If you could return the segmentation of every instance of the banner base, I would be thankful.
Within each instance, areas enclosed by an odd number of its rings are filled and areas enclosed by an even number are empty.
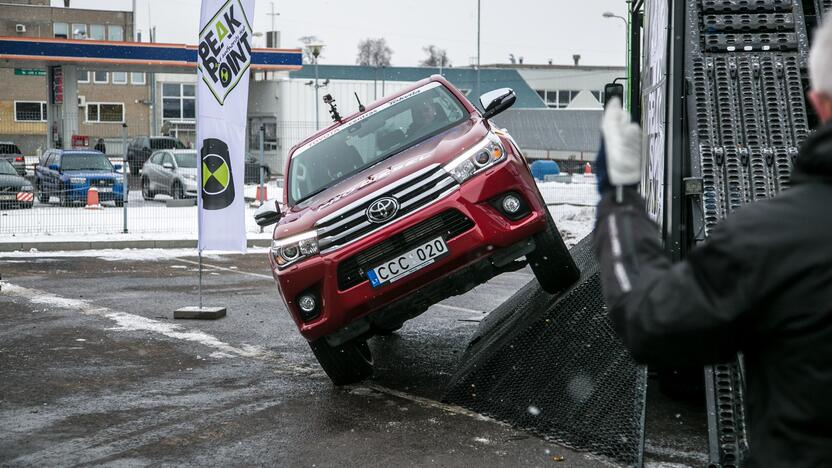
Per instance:
[[[206,307],[191,306],[187,307],[181,308],[174,311],[174,319],[185,319],[208,320],[220,319],[226,316],[227,307]]]

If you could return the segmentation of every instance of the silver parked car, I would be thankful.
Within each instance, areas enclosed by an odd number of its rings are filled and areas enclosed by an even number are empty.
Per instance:
[[[198,185],[197,180],[197,156],[195,150],[170,150],[159,150],[153,153],[143,166],[141,183],[143,199],[148,200],[153,199],[156,194],[166,194],[175,199],[188,198],[193,198],[197,196]]]

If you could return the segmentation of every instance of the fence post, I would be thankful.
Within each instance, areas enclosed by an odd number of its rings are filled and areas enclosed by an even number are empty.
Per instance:
[[[260,207],[265,203],[264,196],[265,192],[264,187],[264,171],[263,167],[264,159],[264,139],[265,125],[261,124],[259,131],[259,162],[258,167],[259,171],[260,199]],[[260,230],[262,234],[263,228],[261,225]]]
[[[127,143],[127,123],[122,123],[122,139],[123,161],[122,165],[123,185],[122,193],[123,199],[123,233],[128,233],[127,215],[128,205],[129,183],[130,183],[129,176],[130,172],[127,167],[128,160]]]

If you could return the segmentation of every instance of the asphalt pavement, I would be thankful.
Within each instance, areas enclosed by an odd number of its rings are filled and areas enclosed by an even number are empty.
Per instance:
[[[615,466],[609,460],[570,450],[439,400],[479,320],[532,278],[529,270],[505,274],[463,296],[449,299],[403,327],[396,335],[370,340],[377,368],[372,380],[345,388],[333,388],[287,314],[272,281],[264,253],[207,257],[203,288],[205,304],[228,306],[228,317],[215,321],[173,321],[173,310],[197,303],[197,270],[194,256],[145,261],[66,257],[0,258],[0,432],[0,466],[136,465],[399,466]],[[703,403],[669,400],[650,381],[647,420],[647,465],[669,466],[700,466],[706,464],[706,429]]]

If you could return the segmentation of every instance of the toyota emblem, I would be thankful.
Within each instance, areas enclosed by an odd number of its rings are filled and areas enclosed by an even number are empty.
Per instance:
[[[400,206],[398,201],[395,198],[387,197],[376,200],[370,204],[366,211],[366,216],[370,222],[378,224],[384,223],[392,219],[398,213]]]

